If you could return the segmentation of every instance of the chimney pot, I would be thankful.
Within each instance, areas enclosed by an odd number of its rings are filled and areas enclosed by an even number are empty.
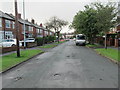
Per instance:
[[[21,14],[19,12],[18,17],[20,20],[21,18]]]
[[[34,25],[35,21],[34,18],[33,20],[32,18],[31,23],[33,23]]]
[[[42,27],[42,23],[41,22],[40,27]]]

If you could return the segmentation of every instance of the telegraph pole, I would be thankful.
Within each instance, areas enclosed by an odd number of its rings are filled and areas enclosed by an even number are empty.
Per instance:
[[[19,38],[18,31],[19,33],[18,29],[19,31],[18,22],[18,17],[17,4],[17,0],[13,1],[15,2],[15,24],[16,36],[17,48],[17,57],[20,57],[20,53],[19,42]]]

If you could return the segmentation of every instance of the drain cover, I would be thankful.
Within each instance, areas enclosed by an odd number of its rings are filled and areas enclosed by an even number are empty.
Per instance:
[[[66,56],[69,57],[71,56]]]

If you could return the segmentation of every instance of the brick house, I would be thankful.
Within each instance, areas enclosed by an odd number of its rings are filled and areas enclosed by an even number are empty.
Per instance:
[[[14,18],[11,17],[5,13],[4,14],[1,10],[0,12],[0,39],[3,40],[1,39],[6,39],[15,38],[15,25]]]
[[[33,38],[46,36],[50,35],[54,35],[54,32],[50,31],[46,28],[43,27],[41,23],[40,25],[35,24],[35,20],[33,18],[30,23],[28,20],[24,20],[21,18],[21,14],[18,14],[19,29],[19,39],[22,40],[24,39],[24,21],[25,23],[25,32],[26,38],[30,38],[31,37]],[[11,14],[3,13],[1,10],[0,13],[0,34],[1,34],[0,36],[1,40],[4,39],[16,38],[15,25],[15,16],[14,16]]]

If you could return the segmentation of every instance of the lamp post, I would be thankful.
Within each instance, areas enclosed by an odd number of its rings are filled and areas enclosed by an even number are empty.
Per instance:
[[[26,41],[25,43],[26,38],[25,25],[25,5],[24,0],[23,1],[23,14],[24,24],[23,28],[24,32],[24,50],[26,47]]]

